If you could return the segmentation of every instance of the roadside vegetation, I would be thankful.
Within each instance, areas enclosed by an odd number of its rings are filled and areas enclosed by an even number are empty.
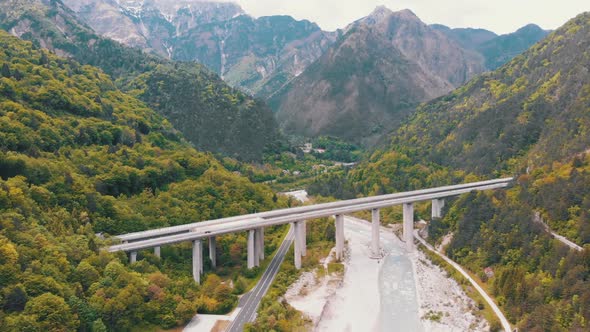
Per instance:
[[[296,270],[293,264],[293,246],[289,251],[273,283],[268,292],[262,300],[257,315],[256,321],[245,326],[245,331],[305,331],[309,329],[310,321],[300,312],[296,310],[288,304],[284,298],[284,295],[287,290],[300,276],[302,272],[316,269],[325,270],[320,265],[320,260],[326,257],[334,246],[335,232],[334,223],[332,219],[328,218],[307,221],[307,255],[302,258],[302,269]],[[330,267],[330,263],[329,269],[338,269],[335,265]]]

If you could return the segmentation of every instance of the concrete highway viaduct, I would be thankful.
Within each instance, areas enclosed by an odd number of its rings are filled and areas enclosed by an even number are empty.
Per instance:
[[[264,231],[266,227],[291,223],[294,230],[294,260],[296,268],[301,268],[301,257],[306,255],[306,220],[335,216],[336,258],[340,260],[343,256],[344,244],[344,214],[368,210],[372,210],[372,250],[375,255],[379,254],[380,209],[403,204],[403,239],[409,251],[414,250],[413,230],[414,226],[414,203],[432,201],[432,218],[440,218],[445,198],[475,191],[489,190],[507,187],[513,181],[512,177],[493,180],[419,190],[362,198],[284,209],[219,219],[126,234],[116,236],[122,243],[108,247],[109,252],[123,251],[130,253],[130,262],[136,262],[138,250],[153,249],[155,254],[160,257],[160,246],[192,241],[193,250],[192,256],[193,266],[192,271],[195,282],[200,283],[203,270],[203,241],[208,240],[209,256],[214,269],[216,265],[216,236],[238,232],[248,232],[247,259],[248,268],[259,266],[260,261],[264,259]]]

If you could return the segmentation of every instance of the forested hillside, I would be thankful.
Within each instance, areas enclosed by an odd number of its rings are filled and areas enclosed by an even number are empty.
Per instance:
[[[220,266],[216,271],[226,279],[234,278],[232,287],[210,272],[200,288],[190,276],[190,246],[163,247],[164,261],[144,251],[139,262],[129,265],[124,254],[112,255],[98,249],[104,244],[94,233],[114,234],[270,209],[279,205],[268,187],[254,184],[227,171],[210,155],[195,151],[167,121],[139,100],[119,90],[114,82],[99,69],[61,58],[0,31],[0,286],[0,331],[101,331],[110,330],[127,331],[152,325],[170,328],[188,321],[196,312],[225,312],[236,303],[236,295],[244,291],[248,281],[236,273],[245,261],[245,238],[240,234],[219,238]],[[269,231],[267,250],[274,250],[273,232]],[[255,277],[254,271],[245,276]]]
[[[99,67],[114,79],[118,87],[136,96],[168,119],[190,141],[199,149],[216,152],[246,160],[261,160],[264,149],[273,149],[279,138],[278,129],[270,109],[262,103],[227,85],[219,77],[202,66],[194,63],[177,63],[144,53],[140,50],[129,48],[111,40],[96,35],[91,29],[79,22],[74,13],[59,1],[30,0],[0,1],[0,27],[23,39],[30,40],[37,46],[49,49],[59,55],[72,58],[83,64],[87,64]]]
[[[464,86],[445,96],[419,107],[410,120],[397,131],[388,150],[406,154],[413,159],[428,161],[481,175],[486,175],[520,171],[566,159],[583,152],[590,146],[590,136],[584,133],[590,124],[590,114],[588,110],[590,95],[590,77],[588,73],[590,66],[590,39],[589,14],[578,17],[497,71],[479,76]]]
[[[368,161],[346,174],[331,174],[317,181],[310,189],[326,194],[345,195],[385,193],[508,175],[517,177],[511,190],[468,195],[448,205],[444,220],[434,220],[430,226],[431,241],[436,242],[445,234],[453,233],[454,237],[447,249],[448,255],[483,278],[512,322],[525,331],[587,331],[590,318],[590,201],[588,190],[590,186],[590,158],[587,154],[590,143],[588,132],[590,121],[590,12],[580,15],[523,54],[494,72],[477,77],[464,86],[447,95],[419,107],[414,115],[394,133],[389,146],[374,153]],[[586,248],[583,252],[577,252],[550,237],[541,223],[542,219],[555,230]],[[491,266],[496,275],[488,280],[482,270]]]

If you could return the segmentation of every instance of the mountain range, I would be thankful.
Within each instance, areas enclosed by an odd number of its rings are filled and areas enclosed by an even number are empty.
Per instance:
[[[308,21],[298,21],[288,16],[272,16],[255,19],[248,15],[236,4],[228,2],[215,2],[196,0],[173,1],[167,0],[127,1],[97,0],[64,0],[65,4],[73,10],[98,33],[129,46],[140,48],[174,60],[198,61],[217,73],[233,86],[238,87],[249,93],[263,97],[269,95],[303,71],[305,67],[318,58],[335,39],[337,34],[323,31],[315,24]]]
[[[358,142],[360,138],[369,138],[382,135],[390,130],[406,113],[419,103],[440,96],[484,70],[480,55],[462,49],[453,41],[424,24],[409,10],[394,13],[381,6],[367,17],[354,23],[346,29],[346,33],[317,61],[272,98],[270,104],[277,112],[278,119],[286,133],[294,133],[309,136],[330,135]]]
[[[88,64],[100,67],[115,78],[123,90],[132,92],[162,114],[198,148],[247,160],[261,160],[263,152],[279,147],[279,126],[285,134],[312,137],[329,135],[368,147],[373,146],[398,125],[419,104],[447,93],[478,75],[512,57],[548,33],[536,26],[530,25],[512,34],[500,36],[481,29],[452,29],[439,25],[427,25],[409,10],[394,12],[379,6],[369,15],[336,32],[324,32],[313,22],[296,20],[288,16],[250,17],[236,4],[190,0],[180,1],[129,1],[95,0],[73,1],[18,0],[0,6],[0,26],[17,36],[34,41],[37,45]],[[247,94],[255,94],[259,99],[252,99]]]
[[[194,0],[176,1],[158,1],[64,0],[65,4],[69,6],[91,27],[101,34],[131,46],[135,46],[174,60],[198,61],[215,72],[231,85],[268,102],[276,113],[280,125],[286,133],[307,136],[333,135],[354,142],[363,142],[370,146],[395,126],[413,106],[448,92],[466,82],[473,76],[495,68],[520,53],[548,33],[532,24],[512,34],[498,36],[492,32],[479,29],[452,29],[439,25],[428,26],[409,11],[394,13],[384,7],[379,7],[368,16],[336,32],[324,32],[315,24],[305,20],[298,21],[288,16],[250,17],[237,4]],[[357,64],[358,58],[336,57],[343,46],[355,48],[369,58],[383,58],[383,62],[368,70]],[[334,80],[351,80],[347,90],[339,89],[339,81],[333,86]],[[355,45],[353,40],[360,41],[366,38],[372,41],[371,46],[361,51],[366,45]],[[348,74],[335,77],[329,73],[342,70]],[[386,56],[387,51],[396,54],[395,58]],[[367,120],[359,123],[359,116]],[[385,94],[387,98],[374,98]]]
[[[529,24],[512,33],[499,36],[492,32],[484,29],[460,28],[451,29],[443,25],[434,24],[431,27],[442,32],[446,35],[460,44],[463,48],[475,51],[481,54],[485,60],[484,64],[487,70],[494,70],[509,61],[514,57],[524,52],[533,44],[547,36],[550,31],[544,30],[537,25],[533,24]]]

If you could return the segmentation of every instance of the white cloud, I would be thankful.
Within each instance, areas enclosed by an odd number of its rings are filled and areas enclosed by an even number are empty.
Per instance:
[[[439,23],[454,27],[476,27],[489,29],[497,33],[506,33],[511,32],[529,23],[535,23],[546,29],[555,29],[571,18],[582,12],[590,10],[590,1],[586,0],[415,0],[357,0],[353,1],[331,0],[236,0],[248,13],[256,17],[260,16],[281,14],[290,15],[298,19],[308,19],[317,23],[324,29],[333,30],[343,27],[355,20],[369,14],[377,5],[384,5],[393,10],[410,9],[416,13],[425,23]]]

